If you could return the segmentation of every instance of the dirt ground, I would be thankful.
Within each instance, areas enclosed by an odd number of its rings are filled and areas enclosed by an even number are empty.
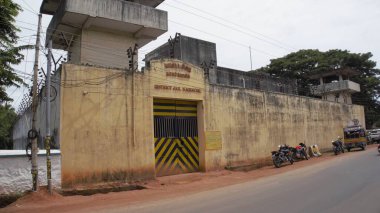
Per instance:
[[[204,173],[195,173],[163,177],[158,178],[155,180],[139,183],[147,189],[118,192],[112,192],[105,194],[97,194],[89,196],[83,196],[79,195],[73,196],[63,196],[55,192],[51,195],[43,188],[37,192],[32,192],[21,198],[7,207],[0,210],[0,212],[50,212],[54,211],[55,213],[64,212],[91,212],[91,210],[102,209],[107,208],[107,206],[125,206],[142,202],[153,201],[187,195],[235,184],[251,181],[277,174],[287,172],[307,166],[311,166],[322,162],[335,159],[345,155],[354,155],[356,152],[344,153],[346,154],[336,156],[332,153],[325,153],[322,157],[297,162],[292,165],[287,165],[280,168],[276,168],[269,166],[247,172],[222,170]],[[370,145],[367,149],[374,149],[378,145]]]

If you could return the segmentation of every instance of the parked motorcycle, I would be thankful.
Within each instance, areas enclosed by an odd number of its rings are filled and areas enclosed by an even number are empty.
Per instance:
[[[334,154],[337,155],[341,152],[342,153],[344,153],[343,143],[341,141],[339,137],[337,140],[333,141],[332,142]]]
[[[286,162],[290,162],[290,164],[292,164],[294,163],[294,159],[291,157],[291,153],[290,148],[288,145],[279,145],[279,150],[277,151],[272,151],[272,157],[273,163],[276,168],[280,168],[282,164]]]
[[[290,148],[292,152],[292,158],[295,159],[301,160],[304,159],[308,160],[307,149],[306,145],[304,143],[300,143],[299,145],[294,148],[295,147],[292,147]]]

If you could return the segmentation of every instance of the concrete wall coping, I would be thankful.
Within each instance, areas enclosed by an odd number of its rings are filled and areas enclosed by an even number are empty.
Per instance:
[[[26,156],[26,151],[24,150],[0,150],[0,158],[14,157],[25,156]],[[60,150],[51,150],[51,155],[61,155]],[[46,156],[46,150],[39,150],[38,155],[39,156]]]
[[[268,93],[280,95],[289,96],[295,97],[308,99],[320,101],[324,102],[333,103],[344,105],[355,106],[363,106],[361,105],[355,104],[341,103],[333,101],[325,100],[324,100],[317,98],[307,96],[303,96],[294,94],[284,93],[279,92],[262,90],[258,89],[250,88],[244,88],[236,86],[227,85],[223,85],[211,83],[209,83],[209,86],[221,87],[231,89],[249,90],[262,92],[264,93]]]

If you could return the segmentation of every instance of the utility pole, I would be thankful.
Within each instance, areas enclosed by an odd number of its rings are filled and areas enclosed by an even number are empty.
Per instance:
[[[45,90],[46,92],[46,131],[45,144],[46,154],[47,174],[47,187],[50,194],[52,194],[51,175],[51,164],[50,153],[51,133],[50,128],[51,114],[50,116],[51,110],[51,93],[50,95],[51,87],[51,72],[52,52],[52,40],[50,39],[48,43],[47,67],[46,80]]]
[[[32,140],[32,149],[31,151],[32,157],[31,161],[32,165],[32,170],[31,168],[33,186],[31,190],[36,191],[38,190],[38,169],[37,158],[38,146],[37,142],[38,136],[36,128],[36,113],[38,101],[37,98],[37,91],[38,66],[39,59],[40,43],[40,38],[41,22],[42,16],[40,13],[38,16],[38,25],[36,42],[35,49],[34,73],[33,78],[33,88],[32,109],[32,130],[35,134],[35,135]]]
[[[252,71],[252,57],[251,50],[251,46],[249,46],[250,57],[250,61],[251,69],[250,71]]]
[[[138,54],[138,46],[136,43],[133,50],[131,46],[128,50],[127,48],[127,53],[129,60],[129,70],[132,71],[132,111],[133,109],[132,118],[132,133],[133,137],[132,144],[133,148],[135,145],[135,114],[134,116],[135,110],[135,100],[134,102],[135,96],[135,89],[134,91],[135,83],[134,79],[135,77],[135,72],[137,71],[138,67],[135,68],[135,60],[134,56]]]

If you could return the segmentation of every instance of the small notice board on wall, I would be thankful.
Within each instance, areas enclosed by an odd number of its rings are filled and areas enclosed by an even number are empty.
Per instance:
[[[222,148],[222,140],[221,131],[207,131],[205,132],[206,142],[206,150],[221,150]]]

